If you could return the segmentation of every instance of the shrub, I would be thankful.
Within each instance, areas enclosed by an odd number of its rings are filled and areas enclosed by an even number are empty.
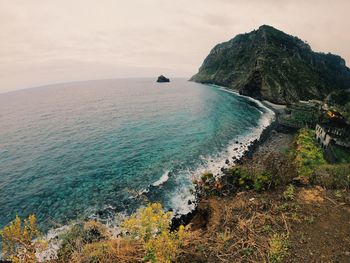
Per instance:
[[[270,187],[272,183],[272,178],[270,173],[266,171],[264,171],[257,175],[254,181],[254,190],[258,191],[259,192],[263,190],[268,190]]]
[[[203,189],[208,190],[210,189],[210,185],[214,180],[214,175],[210,172],[207,171],[203,173],[199,181],[196,182],[197,184],[203,188]]]
[[[257,169],[258,170],[250,169],[248,171],[247,167],[233,167],[228,170],[229,177],[227,181],[231,184],[235,186],[237,188],[242,188],[248,190],[253,189],[259,192],[261,191],[270,189],[270,188],[272,184],[272,177],[270,173],[269,172]]]
[[[251,189],[253,188],[254,181],[253,180],[253,173],[242,167],[233,167],[229,169],[227,173],[229,174],[228,182],[238,188]]]
[[[60,236],[61,242],[62,240],[59,250],[57,251],[58,261],[61,262],[70,262],[73,254],[77,253],[81,251],[84,244],[84,238],[83,227],[81,224],[72,225],[68,232],[65,233]]]
[[[350,187],[350,164],[338,164],[334,165],[323,165],[316,168],[314,173],[311,178],[311,182],[314,184],[322,186],[329,189],[349,189]]]
[[[204,182],[208,181],[209,180],[213,179],[214,175],[213,177],[213,174],[210,172],[207,171],[203,173],[201,177],[201,181]]]
[[[172,213],[163,211],[160,203],[153,203],[144,208],[139,209],[139,210],[123,223],[124,231],[134,240],[141,242],[146,252],[144,259],[145,261],[154,262],[171,262],[176,257],[178,250],[182,244],[185,236],[184,227],[181,225],[178,231],[170,232],[170,228]]]
[[[293,162],[293,157],[288,155],[290,153],[270,153],[264,158],[263,162],[263,169],[271,175],[272,187],[284,186],[290,183],[297,175],[295,165]]]
[[[18,216],[7,226],[0,232],[0,236],[2,237],[2,250],[4,258],[13,262],[37,262],[36,257],[36,253],[40,253],[44,250],[46,246],[45,242],[39,239],[40,235],[39,231],[36,224],[36,219],[35,215],[29,215],[27,219],[24,219],[23,223]]]
[[[82,224],[76,224],[72,226],[68,232],[64,233],[61,237],[62,242],[60,247],[57,253],[59,263],[60,262],[76,262],[74,258],[82,257],[82,252],[86,244],[90,244],[94,242],[98,242],[102,240],[106,240],[108,237],[107,228],[100,223],[96,221],[89,221]]]
[[[83,227],[84,233],[84,240],[86,243],[90,243],[95,242],[106,239],[108,236],[108,232],[106,227],[98,221],[91,220],[86,222],[85,222]]]

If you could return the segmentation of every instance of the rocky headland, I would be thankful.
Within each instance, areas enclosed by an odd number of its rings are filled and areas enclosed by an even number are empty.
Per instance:
[[[300,100],[317,99],[323,100],[332,91],[350,88],[350,69],[346,67],[345,60],[338,55],[314,52],[308,44],[297,37],[289,35],[268,25],[264,25],[249,33],[240,34],[228,41],[216,45],[205,59],[197,74],[192,77],[192,81],[214,84],[237,90],[241,94],[279,104],[284,104]]]

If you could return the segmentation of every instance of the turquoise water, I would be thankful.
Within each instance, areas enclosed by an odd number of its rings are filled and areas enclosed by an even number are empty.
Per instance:
[[[159,84],[151,79],[122,79],[80,82],[29,89],[0,95],[0,226],[3,226],[15,217],[17,212],[21,217],[35,212],[42,227],[46,228],[67,223],[72,219],[98,216],[102,218],[116,212],[129,213],[149,201],[161,201],[166,208],[171,208],[180,213],[184,213],[191,209],[187,202],[193,198],[190,193],[192,179],[205,169],[219,169],[226,158],[238,153],[229,144],[238,139],[249,138],[256,134],[267,111],[259,106],[253,101],[237,95],[226,92],[218,88],[177,79],[169,83]]]

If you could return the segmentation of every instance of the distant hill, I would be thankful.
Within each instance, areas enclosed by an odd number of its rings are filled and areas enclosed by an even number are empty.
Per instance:
[[[202,83],[211,83],[239,90],[241,94],[281,104],[300,100],[315,99],[324,99],[331,91],[350,88],[350,69],[346,67],[344,59],[337,55],[313,52],[308,44],[296,37],[287,34],[270,26],[264,25],[257,30],[244,34],[240,34],[228,41],[215,46],[204,61],[197,74],[190,79]]]

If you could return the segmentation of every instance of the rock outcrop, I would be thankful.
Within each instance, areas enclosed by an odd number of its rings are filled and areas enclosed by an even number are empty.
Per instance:
[[[204,61],[197,74],[190,79],[202,83],[209,83],[219,85],[238,90],[241,94],[276,103],[283,104],[300,100],[317,99],[324,99],[331,91],[350,88],[350,69],[346,67],[344,59],[337,55],[313,52],[309,45],[298,38],[287,34],[270,26],[264,25],[258,29],[246,34],[241,34],[226,42],[216,45]]]
[[[162,75],[158,77],[157,82],[162,83],[166,82],[170,82],[170,79],[165,77],[165,76]]]

